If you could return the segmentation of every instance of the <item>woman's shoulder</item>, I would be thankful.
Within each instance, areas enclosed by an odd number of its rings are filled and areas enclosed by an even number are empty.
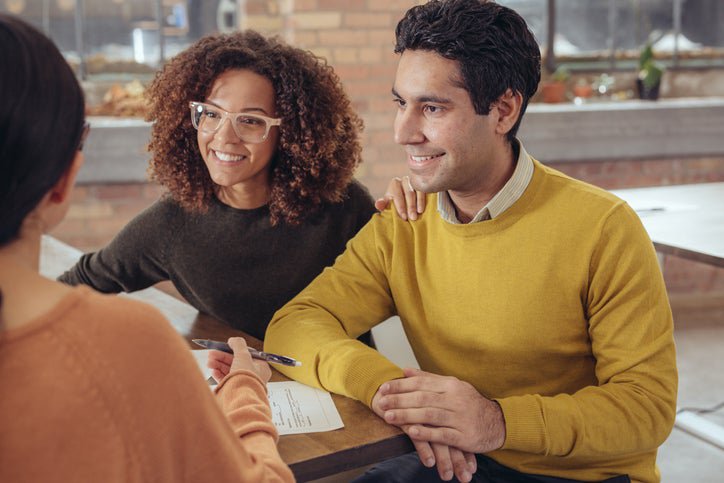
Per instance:
[[[374,205],[374,201],[368,189],[356,179],[353,179],[348,185],[341,201],[327,205],[325,211],[330,215],[337,219],[354,220],[354,224],[357,229],[367,222],[376,211]]]
[[[362,184],[361,182],[354,178],[349,184],[347,188],[347,198],[361,203],[367,204],[374,205],[374,200],[367,187]]]

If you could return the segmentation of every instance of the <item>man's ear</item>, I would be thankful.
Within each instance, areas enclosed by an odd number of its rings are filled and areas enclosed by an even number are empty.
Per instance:
[[[513,93],[511,89],[507,89],[506,92],[497,99],[494,104],[499,113],[497,126],[496,127],[496,133],[502,135],[506,135],[513,127],[519,119],[523,100],[520,92]]]
[[[77,174],[84,161],[84,156],[81,151],[77,151],[75,156],[70,166],[66,171],[59,179],[50,191],[50,196],[49,201],[52,203],[63,203],[70,195],[74,186]]]

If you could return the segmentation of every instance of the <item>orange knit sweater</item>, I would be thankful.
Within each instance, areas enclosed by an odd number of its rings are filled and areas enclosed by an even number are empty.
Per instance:
[[[114,296],[100,295],[80,286],[42,317],[19,328],[0,333],[0,379],[4,385],[0,401],[0,481],[8,483],[49,481],[78,482],[196,482],[203,481],[236,482],[293,481],[293,477],[276,450],[277,435],[271,420],[264,384],[251,372],[237,370],[222,381],[216,399],[204,383],[185,344],[158,311],[146,305]]]

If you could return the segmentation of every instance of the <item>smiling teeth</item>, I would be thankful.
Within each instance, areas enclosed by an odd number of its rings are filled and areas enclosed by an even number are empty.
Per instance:
[[[421,156],[412,156],[411,154],[411,158],[416,162],[423,162],[440,156],[441,155]]]
[[[246,157],[242,155],[234,155],[226,153],[215,151],[217,158],[224,162],[235,162],[240,161]]]

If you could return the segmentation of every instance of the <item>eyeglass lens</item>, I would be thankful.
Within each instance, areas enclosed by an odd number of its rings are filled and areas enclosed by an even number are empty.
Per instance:
[[[205,132],[213,133],[219,130],[224,120],[228,117],[233,129],[239,138],[243,141],[253,143],[259,143],[265,140],[269,129],[269,125],[265,119],[251,114],[227,113],[222,110],[213,108],[212,106],[197,104],[192,109],[192,119],[194,127]]]

